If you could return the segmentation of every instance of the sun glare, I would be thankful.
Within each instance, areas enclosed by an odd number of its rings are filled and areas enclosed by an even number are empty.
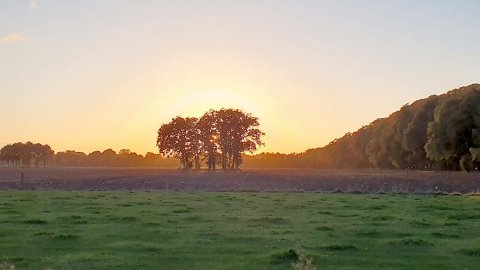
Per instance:
[[[238,108],[250,112],[255,112],[256,110],[254,104],[248,99],[234,91],[230,90],[192,90],[189,94],[176,99],[176,103],[172,104],[172,107],[174,111],[173,115],[191,116],[200,117],[205,112],[210,109],[219,109],[223,107],[227,107]]]

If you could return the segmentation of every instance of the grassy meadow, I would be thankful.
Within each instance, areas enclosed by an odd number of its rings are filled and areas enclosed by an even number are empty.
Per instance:
[[[0,263],[4,269],[13,265],[18,269],[291,269],[299,249],[312,258],[317,269],[475,269],[480,261],[480,197],[472,196],[367,195],[351,194],[289,193],[234,193],[135,191],[94,192],[90,191],[73,192],[59,191],[0,191]]]

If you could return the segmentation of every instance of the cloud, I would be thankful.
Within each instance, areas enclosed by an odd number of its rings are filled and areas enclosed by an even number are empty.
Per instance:
[[[19,43],[25,40],[27,38],[19,34],[15,33],[12,33],[1,37],[0,38],[0,43]]]
[[[30,1],[29,5],[31,9],[35,9],[37,6],[37,0],[30,0]]]

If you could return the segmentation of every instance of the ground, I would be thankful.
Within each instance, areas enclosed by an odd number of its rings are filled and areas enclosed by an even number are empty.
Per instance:
[[[0,189],[51,189],[74,190],[116,190],[121,189],[144,190],[153,190],[222,191],[282,191],[295,192],[310,191],[333,192],[366,193],[399,193],[432,194],[444,192],[477,193],[480,189],[480,173],[416,171],[400,170],[322,170],[300,169],[274,169],[207,172],[209,171],[188,171],[172,169],[140,168],[65,168],[59,167],[37,168],[5,168],[0,168]],[[24,183],[20,184],[22,172],[24,176]]]
[[[0,264],[13,265],[18,269],[290,269],[298,250],[309,253],[318,269],[477,269],[480,258],[480,231],[477,226],[480,221],[480,196],[461,196],[305,193],[255,192],[199,192],[149,191],[25,191],[5,190],[0,192]]]
[[[480,196],[476,196],[480,187],[480,173],[365,170],[302,170],[294,169],[223,171],[213,172],[147,168],[48,168],[0,168],[0,269],[13,265],[19,269],[289,269],[301,251],[310,255],[318,269],[475,269],[480,258],[480,233],[476,225],[480,220]],[[464,193],[472,196],[452,196]]]

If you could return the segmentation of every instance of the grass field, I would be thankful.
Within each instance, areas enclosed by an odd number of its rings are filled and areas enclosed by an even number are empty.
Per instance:
[[[295,250],[303,250],[311,256],[317,269],[476,269],[480,260],[480,197],[472,196],[369,195],[302,193],[231,193],[139,191],[135,192],[119,191],[106,192],[26,191],[0,191],[0,264],[15,265],[16,269],[268,269],[292,269],[291,264],[295,259]]]

